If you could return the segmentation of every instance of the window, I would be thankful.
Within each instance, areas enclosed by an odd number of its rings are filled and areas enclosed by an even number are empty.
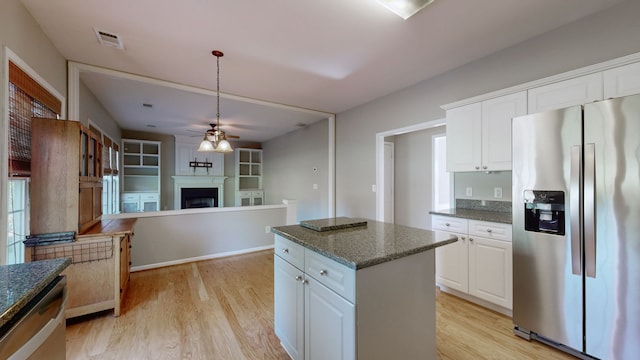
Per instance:
[[[432,137],[433,153],[433,202],[434,210],[446,209],[450,208],[450,202],[451,195],[450,191],[451,185],[451,174],[446,171],[446,135],[436,135]]]
[[[11,178],[8,182],[8,219],[6,264],[14,264],[24,262],[24,247],[23,242],[28,233],[29,215],[28,190],[29,179],[25,178]]]
[[[6,182],[2,181],[7,187],[7,195],[6,204],[1,204],[7,208],[7,232],[0,237],[0,248],[4,252],[0,258],[7,264],[24,262],[24,246],[23,241],[29,233],[29,195],[31,152],[31,117],[59,118],[62,111],[62,103],[63,97],[53,90],[56,95],[52,94],[51,87],[42,81],[43,85],[33,78],[39,78],[33,71],[29,69],[29,75],[24,69],[29,68],[25,64],[17,65],[21,61],[7,49],[10,58],[16,58],[16,63],[12,59],[8,63],[9,73],[7,86],[8,100],[8,120],[7,127],[8,139],[7,148],[2,151],[8,156],[1,155],[2,161],[8,161],[8,171],[6,175]]]
[[[102,214],[112,214],[119,213],[120,205],[120,201],[119,194],[120,190],[119,183],[119,148],[117,144],[89,119],[90,130],[99,135],[101,141],[103,150],[102,155],[103,175],[102,179],[103,183],[102,192]]]

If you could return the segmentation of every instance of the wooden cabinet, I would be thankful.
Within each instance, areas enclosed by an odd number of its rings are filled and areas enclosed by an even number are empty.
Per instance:
[[[619,97],[636,94],[640,94],[640,62],[614,68],[604,71],[603,75],[604,87],[604,94],[603,98],[606,99]]]
[[[75,242],[42,246],[26,247],[25,252],[27,261],[33,261],[64,257],[72,258],[72,264],[62,272],[67,278],[68,297],[66,309],[66,318],[71,318],[110,309],[114,309],[114,315],[118,317],[121,313],[121,306],[129,283],[131,259],[130,255],[133,233],[133,223],[135,219],[109,220],[112,224],[116,222],[123,223],[126,229],[111,233],[99,233],[78,236]]]
[[[602,72],[601,72],[578,77],[534,88],[528,90],[528,113],[531,114],[551,110],[560,109],[572,106],[579,105],[603,99],[603,76]]]
[[[444,287],[474,296],[469,300],[482,299],[506,309],[512,309],[512,262],[511,225],[441,216],[433,216],[433,229],[441,236],[448,236],[452,234],[458,237],[458,242],[436,249],[436,282]]]
[[[238,148],[235,152],[235,173],[236,177],[235,186],[235,206],[247,206],[262,205],[264,202],[264,193],[262,185],[263,167],[263,156],[261,149],[254,149]]]
[[[150,211],[158,211],[160,199],[160,164],[161,158],[160,147],[161,143],[157,141],[152,141],[128,139],[122,139],[122,186],[123,190],[121,207],[123,212]],[[146,194],[151,196],[157,201],[147,201],[149,206],[145,206],[141,194]],[[126,197],[128,195],[135,196],[137,200],[134,207],[130,198]]]
[[[128,232],[123,234],[120,238],[119,245],[120,256],[119,261],[119,266],[120,268],[117,277],[119,280],[119,303],[121,304],[129,285],[130,277],[131,255],[131,239],[134,233]],[[118,308],[118,314],[115,316],[119,315],[120,310]]]
[[[447,110],[447,170],[451,172],[468,171],[492,171],[511,170],[511,118],[526,114],[526,92],[520,92]]]
[[[31,233],[35,234],[55,232],[74,231],[81,233],[100,221],[102,213],[102,145],[95,135],[76,121],[36,118],[32,118],[31,165]]]

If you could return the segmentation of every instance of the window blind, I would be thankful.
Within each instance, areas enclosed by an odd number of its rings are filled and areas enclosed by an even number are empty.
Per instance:
[[[12,62],[9,62],[9,152],[9,176],[30,176],[31,144],[31,117],[40,117],[56,118],[61,113],[61,102]]]

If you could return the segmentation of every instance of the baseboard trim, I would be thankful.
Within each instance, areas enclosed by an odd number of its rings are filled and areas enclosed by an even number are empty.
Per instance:
[[[265,246],[239,250],[221,253],[207,255],[175,260],[164,262],[145,265],[137,266],[132,267],[130,271],[133,272],[141,271],[188,263],[199,261],[226,257],[244,254],[272,249],[274,248],[274,245],[269,245]]]

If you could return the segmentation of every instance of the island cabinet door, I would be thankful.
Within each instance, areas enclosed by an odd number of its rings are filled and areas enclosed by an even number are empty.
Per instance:
[[[293,360],[302,360],[304,356],[304,287],[303,282],[304,276],[303,272],[275,254],[274,259],[274,328],[276,336],[280,339],[282,345],[289,354]]]
[[[305,356],[305,360],[351,360],[356,358],[355,325],[355,306],[311,277],[307,276],[305,290]]]

